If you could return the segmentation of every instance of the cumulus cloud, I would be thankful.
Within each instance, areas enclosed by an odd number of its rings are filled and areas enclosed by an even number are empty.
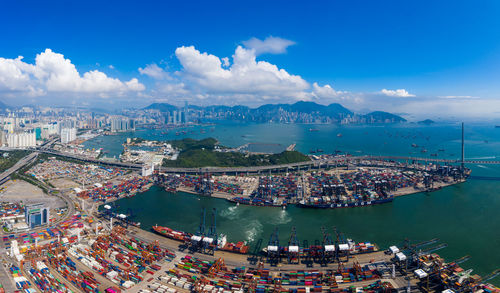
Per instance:
[[[201,90],[209,93],[222,94],[259,94],[263,99],[267,96],[274,96],[299,98],[305,94],[302,92],[311,86],[306,81],[299,76],[290,74],[283,69],[279,69],[276,65],[263,61],[256,61],[255,49],[248,49],[238,46],[232,58],[232,64],[226,68],[223,67],[223,61],[218,57],[214,55],[206,53],[202,53],[193,46],[185,47],[183,46],[176,49],[175,53],[182,66],[180,75],[191,82]]]
[[[65,58],[64,55],[54,52],[50,49],[47,49],[36,56],[34,65],[22,61],[22,55],[15,59],[0,58],[0,90],[9,92],[23,92],[31,96],[37,96],[44,95],[50,92],[84,93],[105,94],[109,95],[116,94],[121,94],[132,91],[142,91],[146,88],[134,78],[127,82],[123,82],[118,79],[109,77],[104,73],[97,70],[90,71],[80,74],[71,60]]]
[[[27,92],[27,94],[31,96],[35,96],[43,94],[43,90],[35,88],[32,84],[31,77],[34,71],[33,65],[28,64],[22,61],[23,57],[20,56],[15,59],[8,59],[0,57],[0,91],[5,92]]]
[[[383,89],[379,92],[382,93],[384,95],[394,97],[415,97],[415,95],[409,93],[407,90],[403,89],[390,90],[386,89]]]
[[[285,53],[288,47],[295,44],[295,42],[282,38],[270,36],[263,40],[254,37],[248,40],[243,42],[243,44],[246,48],[255,50],[255,54],[258,55],[266,53],[276,54],[280,54]]]
[[[319,86],[318,83],[314,82],[312,88],[312,92],[315,97],[320,98],[326,99],[331,98],[335,98],[345,92],[339,91],[334,90],[329,84],[327,84],[323,86]]]
[[[170,75],[164,69],[159,67],[157,64],[153,63],[152,64],[148,64],[145,68],[140,68],[138,69],[140,73],[140,74],[145,75],[157,80],[161,80],[170,79]]]

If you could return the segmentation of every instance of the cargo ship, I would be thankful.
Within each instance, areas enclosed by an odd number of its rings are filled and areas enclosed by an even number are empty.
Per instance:
[[[272,201],[260,199],[255,198],[253,199],[246,197],[234,197],[226,200],[233,203],[249,205],[253,206],[257,206],[278,207],[286,207],[286,203],[281,204],[272,202]]]
[[[352,240],[348,238],[346,243],[342,243],[335,247],[332,247],[333,250],[337,249],[340,251],[349,251],[349,255],[355,255],[371,253],[375,252],[379,250],[376,245],[369,242],[363,242],[357,243]],[[289,247],[285,246],[279,246],[278,251],[285,257],[288,251]],[[321,245],[311,245],[308,250],[313,250],[320,251],[325,248]],[[299,254],[304,255],[304,248],[299,246]],[[266,255],[268,251],[268,247],[263,247],[262,252]]]
[[[306,202],[305,200],[301,200],[297,205],[298,207],[307,208],[331,209],[336,208],[340,208],[357,207],[373,205],[386,203],[391,202],[393,201],[393,197],[392,195],[386,198],[372,200],[362,201],[357,201],[346,203],[316,203]]]
[[[221,234],[217,242],[217,250],[220,250],[234,253],[247,254],[249,250],[249,246],[245,242],[241,241],[235,243],[231,242],[227,242],[227,239],[225,235]],[[151,228],[159,235],[178,241],[185,242],[190,242],[192,238],[193,234],[181,231],[177,231],[170,228],[156,225]]]
[[[227,242],[227,237],[223,234],[221,234],[218,240],[218,250],[220,250],[234,253],[247,254],[249,249],[249,245],[248,247],[245,242],[241,241],[236,242],[238,243]]]
[[[176,231],[170,228],[156,225],[151,228],[155,231],[155,232],[165,237],[175,240],[184,242],[189,241],[190,241],[192,234],[181,231]]]

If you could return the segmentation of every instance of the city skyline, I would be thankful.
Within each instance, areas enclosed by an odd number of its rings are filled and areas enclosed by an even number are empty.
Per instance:
[[[395,2],[377,5],[366,2],[361,5],[324,2],[306,5],[280,3],[264,4],[230,7],[222,1],[217,8],[198,3],[198,7],[220,14],[226,21],[188,10],[189,4],[171,4],[149,3],[140,8],[124,1],[119,11],[113,9],[116,3],[86,5],[52,2],[46,6],[25,2],[8,3],[5,11],[12,11],[2,19],[2,25],[11,27],[4,37],[5,44],[0,51],[0,100],[9,105],[95,106],[117,109],[121,107],[144,107],[153,102],[163,102],[180,105],[185,101],[197,105],[245,105],[253,107],[270,103],[293,103],[299,101],[311,101],[322,104],[339,103],[357,112],[381,110],[416,118],[471,119],[496,119],[500,105],[498,84],[499,42],[500,23],[495,16],[500,7],[493,1],[472,5],[463,2],[403,4]]]

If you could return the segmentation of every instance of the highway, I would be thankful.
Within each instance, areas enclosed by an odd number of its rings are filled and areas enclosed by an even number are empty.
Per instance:
[[[31,163],[35,160],[38,155],[38,153],[36,152],[32,152],[18,161],[15,165],[0,174],[0,185],[1,185],[8,181],[10,175],[17,171],[26,165]]]
[[[352,163],[364,160],[375,160],[382,161],[386,160],[405,161],[412,161],[430,163],[435,163],[458,164],[462,161],[454,159],[427,158],[417,157],[395,156],[360,156],[338,157],[326,159],[314,160],[303,162],[266,166],[244,167],[213,167],[191,168],[159,167],[159,171],[166,173],[184,173],[188,174],[205,173],[259,173],[277,171],[284,171],[305,170],[313,168],[331,167],[339,164]],[[72,154],[63,153],[41,148],[38,152],[69,158],[86,162],[93,163],[122,168],[140,170],[143,166],[140,164],[104,161],[96,159],[88,158]],[[500,161],[472,160],[466,160],[464,164],[500,164]]]

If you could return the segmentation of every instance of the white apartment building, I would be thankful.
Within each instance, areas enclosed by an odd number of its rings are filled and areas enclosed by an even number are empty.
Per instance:
[[[60,137],[61,135],[61,143],[65,144],[73,141],[76,140],[77,135],[76,134],[76,128],[63,128],[62,127]]]
[[[36,145],[36,134],[33,130],[32,132],[12,133],[7,134],[6,140],[7,142],[7,146],[12,148],[16,148],[35,147]]]

